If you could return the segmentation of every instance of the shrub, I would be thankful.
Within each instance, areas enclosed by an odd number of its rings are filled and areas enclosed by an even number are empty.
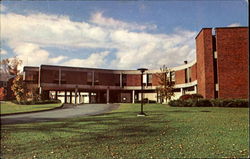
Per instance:
[[[179,99],[182,100],[197,99],[195,100],[200,99],[204,97],[200,94],[185,94],[181,96],[180,97]]]
[[[152,103],[156,103],[156,101],[154,100],[150,100],[147,102]]]
[[[229,102],[227,106],[230,107],[248,107],[249,105],[249,101],[248,100],[240,99],[234,99],[236,100],[232,100],[234,101],[230,103]]]
[[[179,97],[180,100],[185,100],[192,99],[192,95],[190,94],[185,94]]]
[[[208,99],[202,99],[198,100],[194,100],[193,105],[195,107],[209,107],[213,106],[210,100]]]
[[[212,105],[215,107],[248,107],[249,103],[249,101],[245,99],[215,99],[211,100]]]
[[[170,100],[168,104],[173,107],[192,107],[193,106],[193,102],[195,101],[191,100],[183,100],[177,99],[179,100]]]
[[[193,99],[183,100],[177,99],[179,100],[171,100],[168,104],[173,107],[213,107],[211,106],[216,107],[248,107],[249,103],[249,101],[245,99],[201,99],[197,100]]]
[[[192,94],[192,99],[202,99],[204,97],[200,94]]]

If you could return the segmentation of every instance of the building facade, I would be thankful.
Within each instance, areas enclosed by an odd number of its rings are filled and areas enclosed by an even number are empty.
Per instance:
[[[248,27],[232,27],[228,28],[215,28],[215,35],[212,34],[213,28],[205,28],[200,31],[196,38],[196,60],[190,63],[186,63],[181,66],[171,68],[171,80],[175,83],[174,90],[175,95],[172,99],[176,99],[185,94],[189,94],[198,93],[209,99],[214,98],[248,98],[248,46],[249,39],[248,36]],[[137,70],[116,70],[88,68],[73,67],[44,65],[38,67],[24,67],[24,79],[27,84],[29,89],[37,88],[44,99],[59,99],[65,103],[118,103],[122,102],[129,103],[134,103],[141,100],[141,72]],[[158,74],[161,73],[160,70],[148,70],[143,74],[144,97],[151,101],[161,102],[156,88],[159,86],[159,81]]]

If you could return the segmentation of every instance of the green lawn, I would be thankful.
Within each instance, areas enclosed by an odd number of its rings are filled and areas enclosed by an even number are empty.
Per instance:
[[[229,157],[246,158],[249,153],[249,143],[248,108],[218,108],[214,107],[194,108],[189,108],[185,107],[181,108],[173,107],[157,104],[149,104],[145,106],[145,112],[150,116],[142,117],[137,117],[136,114],[140,110],[140,106],[135,104],[122,104],[119,109],[107,114],[87,117],[82,117],[54,122],[48,122],[27,124],[11,125],[2,125],[1,149],[3,158],[60,158],[68,158],[72,159],[85,158],[177,158],[202,158],[206,157],[215,158]]]
[[[21,105],[15,104],[11,102],[3,101],[0,102],[1,114],[7,114],[21,112],[28,112],[42,110],[50,109],[61,106],[62,105],[61,103],[51,104],[47,104],[31,105]]]

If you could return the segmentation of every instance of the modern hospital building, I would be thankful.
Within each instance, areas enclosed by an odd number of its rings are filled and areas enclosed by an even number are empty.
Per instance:
[[[174,88],[175,95],[172,99],[176,99],[185,94],[189,94],[198,93],[209,99],[214,98],[220,98],[224,99],[229,98],[248,98],[249,88],[249,72],[248,53],[249,48],[248,27],[221,27],[217,28],[203,28],[196,37],[196,60],[192,62],[186,63],[180,66],[171,68],[171,80],[175,83]],[[45,99],[51,98],[60,100],[65,103],[120,103],[124,102],[129,103],[133,103],[141,99],[141,72],[137,70],[118,70],[90,68],[73,67],[46,65],[42,65],[39,67],[24,67],[24,80],[27,84],[29,88],[39,88],[40,92]],[[160,73],[160,70],[147,70],[144,74],[143,78],[144,88],[144,97],[151,101],[160,102],[159,95],[156,88],[159,86],[159,79],[156,73]]]

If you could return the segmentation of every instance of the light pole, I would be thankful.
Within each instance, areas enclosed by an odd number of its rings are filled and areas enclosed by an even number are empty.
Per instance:
[[[143,87],[144,89],[143,80],[143,73],[149,69],[144,68],[140,68],[136,70],[142,71],[141,72],[141,112],[137,115],[140,116],[146,116],[146,115],[143,111],[143,105],[144,101],[143,94],[144,93],[143,90],[144,92]]]

